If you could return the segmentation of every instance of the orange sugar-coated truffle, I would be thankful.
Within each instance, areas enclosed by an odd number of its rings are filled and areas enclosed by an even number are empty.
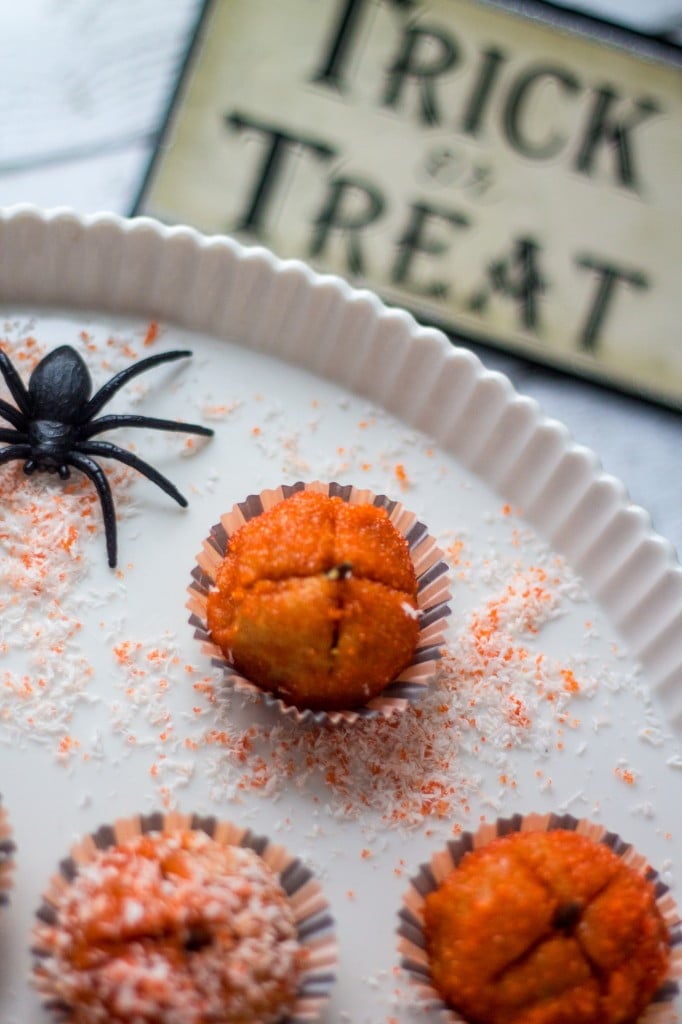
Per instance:
[[[41,954],[35,969],[36,980],[45,1000],[70,1024],[252,1024],[273,1024],[282,1020],[293,1005],[304,954],[299,943],[293,912],[275,874],[252,849],[221,844],[202,831],[185,829],[166,833],[152,832],[98,852],[48,899],[49,912],[37,926],[34,941]]]
[[[545,832],[512,833],[466,855],[440,886],[425,897],[424,926],[432,983],[446,1003],[472,1024],[634,1024],[663,981],[669,962],[668,932],[655,901],[653,886],[606,846],[573,831],[558,829]]]
[[[250,680],[296,706],[331,710],[358,707],[376,696],[411,662],[419,632],[416,576],[406,540],[393,525],[384,509],[371,505],[354,505],[317,492],[301,491],[244,524],[230,539],[228,550],[207,603],[208,632],[237,670]]]

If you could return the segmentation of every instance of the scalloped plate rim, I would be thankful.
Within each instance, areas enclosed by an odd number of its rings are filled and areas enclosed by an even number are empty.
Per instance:
[[[363,303],[363,317],[371,313],[379,329],[399,328],[408,335],[401,362],[390,386],[420,341],[446,365],[468,370],[471,378],[469,398],[481,395],[481,386],[499,389],[501,406],[492,428],[511,410],[523,407],[531,422],[531,430],[521,447],[522,456],[534,442],[551,437],[556,449],[548,474],[548,483],[569,457],[581,466],[585,484],[565,515],[551,530],[542,524],[542,513],[524,513],[526,519],[554,545],[556,535],[570,533],[571,518],[593,489],[607,494],[611,510],[591,544],[606,540],[615,548],[603,579],[587,578],[591,591],[617,629],[658,600],[657,588],[665,592],[667,616],[658,631],[630,644],[633,656],[642,662],[653,690],[658,691],[673,728],[682,732],[682,702],[676,696],[682,676],[682,630],[669,641],[662,668],[656,669],[657,641],[682,615],[682,570],[672,544],[654,531],[648,512],[630,501],[627,490],[618,478],[604,472],[597,454],[576,442],[561,422],[546,416],[537,402],[518,392],[504,374],[486,369],[480,359],[464,347],[454,347],[440,329],[420,325],[408,311],[387,306],[370,289],[356,288],[337,275],[318,273],[301,260],[282,259],[263,246],[246,246],[226,235],[207,236],[187,225],[168,226],[149,217],[128,218],[109,212],[82,215],[67,207],[44,210],[30,204],[19,204],[0,211],[0,253],[7,235],[25,228],[47,232],[59,242],[59,232],[72,227],[78,234],[69,240],[71,257],[80,243],[102,244],[108,232],[122,246],[129,246],[144,233],[165,253],[162,271],[170,281],[175,259],[177,275],[183,271],[181,260],[208,253],[227,267],[228,262],[257,275],[267,271],[273,288],[279,280],[305,286],[307,299],[324,294],[348,306]],[[46,296],[45,280],[34,274],[41,284],[37,287],[27,280],[28,268],[19,267],[22,285],[14,295],[12,274],[0,269],[0,304],[48,306],[155,315],[172,322],[179,322],[171,310],[166,314],[151,302],[144,308],[132,308],[115,292],[113,302],[99,300],[91,278],[81,284],[69,279],[70,296],[60,302],[60,275],[68,274],[68,259],[50,265],[57,284]],[[600,596],[616,575],[639,557],[646,561],[652,546],[659,554],[655,573],[628,604],[619,621],[612,603]],[[333,350],[322,357],[328,362],[308,368],[350,390],[357,390],[333,368]],[[471,470],[502,496],[506,496],[504,480],[491,480],[477,467],[475,456]],[[269,347],[261,349],[289,363],[303,365],[293,352]],[[428,402],[422,394],[418,407],[405,421],[418,428]],[[191,323],[180,324],[215,336],[210,324]],[[531,509],[548,488],[547,478],[529,502]],[[437,439],[446,452],[459,456],[450,444]],[[230,339],[259,350],[238,334]],[[550,499],[562,498],[562,491],[549,488]],[[160,302],[172,307],[172,293]],[[589,543],[578,560],[591,552]],[[483,450],[490,437],[490,431],[483,438]],[[34,254],[38,266],[44,253]],[[670,609],[670,587],[674,598]],[[373,399],[384,405],[382,396]]]

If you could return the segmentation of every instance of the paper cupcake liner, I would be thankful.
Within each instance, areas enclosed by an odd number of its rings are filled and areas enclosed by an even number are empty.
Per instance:
[[[682,975],[682,920],[669,890],[643,856],[616,834],[608,831],[603,825],[569,815],[543,814],[516,815],[506,819],[499,819],[494,823],[482,825],[476,832],[465,832],[432,856],[430,862],[422,864],[403,897],[403,905],[399,913],[398,946],[402,966],[416,990],[420,1002],[440,1015],[443,1024],[469,1024],[466,1018],[446,1005],[432,984],[424,931],[424,900],[429,893],[435,891],[468,852],[482,848],[497,838],[515,832],[539,832],[559,829],[575,831],[597,842],[604,843],[632,869],[653,883],[657,906],[667,926],[670,937],[670,964],[667,978],[655,994],[650,1004],[638,1019],[637,1024],[675,1024],[678,1018],[673,1002],[679,992],[678,980]]]
[[[283,847],[228,821],[176,812],[158,813],[120,819],[84,837],[72,847],[68,856],[59,865],[59,872],[52,877],[36,915],[38,920],[33,933],[34,983],[46,1009],[52,1012],[58,1020],[69,1020],[70,1008],[55,1000],[41,971],[41,962],[51,956],[47,930],[57,922],[56,908],[64,892],[78,874],[79,867],[92,861],[99,851],[130,841],[145,833],[169,833],[180,830],[202,831],[223,845],[253,849],[276,874],[293,910],[299,942],[307,953],[301,974],[294,1007],[280,1024],[307,1024],[317,1020],[329,998],[336,976],[338,956],[334,922],[326,897],[309,869]]]
[[[427,692],[435,677],[450,607],[448,568],[441,551],[423,523],[400,503],[385,496],[351,486],[316,481],[283,486],[252,495],[224,515],[204,542],[193,571],[187,606],[191,613],[189,620],[202,647],[214,665],[223,667],[226,684],[236,691],[261,700],[295,722],[318,725],[336,725],[368,718],[387,718],[406,709],[409,704],[417,701]],[[300,708],[265,690],[240,674],[228,661],[220,647],[213,642],[207,627],[207,600],[227,551],[230,536],[245,523],[302,490],[313,491],[341,499],[355,505],[370,504],[386,509],[391,522],[407,541],[417,578],[417,601],[420,614],[420,630],[413,660],[379,695],[361,707],[349,710],[329,711]]]
[[[4,807],[0,802],[0,905],[8,902],[8,891],[11,887],[13,864],[13,854],[15,846],[11,838],[11,830],[8,817]]]

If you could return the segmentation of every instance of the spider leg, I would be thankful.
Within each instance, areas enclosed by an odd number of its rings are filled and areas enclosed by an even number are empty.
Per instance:
[[[18,430],[0,428],[0,441],[28,444],[28,435]]]
[[[159,364],[191,356],[193,354],[188,350],[183,350],[156,354],[140,361],[128,367],[116,374],[97,391],[82,411],[80,422],[85,423],[93,418],[113,396],[123,386],[132,378]]]
[[[96,462],[85,455],[77,452],[72,452],[68,459],[69,464],[83,472],[93,483],[98,493],[102,509],[105,532],[108,562],[110,568],[115,568],[117,560],[117,542],[115,509],[111,489],[104,472]]]
[[[16,369],[5,352],[0,349],[0,370],[12,395],[20,410],[25,416],[29,416],[31,411],[31,405],[28,392]]]
[[[12,444],[4,448],[0,449],[0,464],[14,460],[27,459],[31,453],[31,446],[27,444]]]
[[[115,459],[135,469],[154,483],[183,507],[187,507],[188,503],[184,497],[170,481],[150,465],[134,454],[112,443],[101,441],[93,441],[89,443],[79,443],[75,446],[75,450],[86,455],[96,455]]]
[[[110,429],[126,426],[135,427],[146,427],[152,429],[192,433],[207,436],[213,436],[214,431],[207,427],[170,420],[136,415],[123,414],[119,415],[107,415],[82,426],[79,431],[80,438],[84,440]]]
[[[26,416],[19,410],[15,408],[0,398],[0,416],[19,430],[23,430],[26,426]]]

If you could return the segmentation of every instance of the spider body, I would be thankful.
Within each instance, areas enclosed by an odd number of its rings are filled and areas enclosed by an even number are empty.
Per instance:
[[[92,396],[92,381],[87,366],[76,350],[69,346],[62,346],[47,354],[36,366],[26,387],[6,354],[0,349],[0,370],[17,407],[0,398],[0,417],[10,424],[10,429],[0,427],[0,441],[8,442],[0,451],[0,464],[14,460],[23,460],[26,475],[41,471],[58,474],[61,479],[68,479],[73,467],[83,472],[96,487],[102,508],[109,566],[116,566],[117,548],[115,512],[111,490],[105,474],[93,456],[112,458],[132,467],[152,481],[184,507],[188,502],[169,480],[133,453],[112,443],[91,439],[102,432],[119,426],[142,427],[211,436],[214,431],[203,426],[143,416],[124,414],[95,417],[117,391],[133,377],[159,364],[190,356],[190,351],[175,351],[158,354],[142,360],[119,372]]]
[[[70,474],[68,458],[77,440],[77,433],[72,425],[49,420],[34,420],[29,424],[27,433],[32,455],[24,464],[24,472],[29,475],[38,470],[59,474],[62,479],[67,479]]]

